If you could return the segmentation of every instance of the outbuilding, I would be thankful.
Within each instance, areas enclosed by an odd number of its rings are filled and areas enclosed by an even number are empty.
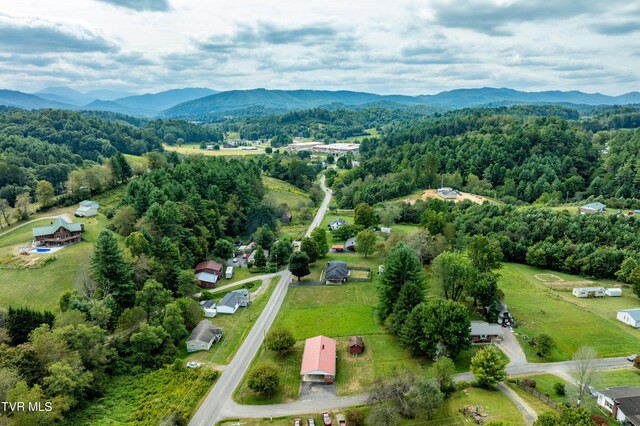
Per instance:
[[[336,369],[336,340],[325,336],[317,336],[312,338],[306,339],[304,349],[300,374],[303,382],[328,383],[332,383],[335,381]]]
[[[351,336],[349,339],[349,350],[352,355],[357,355],[362,353],[364,349],[363,339],[359,336]]]
[[[356,250],[356,242],[355,237],[354,237],[347,239],[344,246],[347,251],[355,252]]]
[[[217,305],[215,301],[213,300],[204,300],[200,302],[200,306],[201,306],[204,312],[205,317],[212,318],[216,316],[217,312]]]
[[[84,200],[79,203],[79,207],[76,209],[75,214],[76,217],[89,217],[96,216],[98,212],[99,207],[99,203],[89,200]]]
[[[588,298],[605,297],[605,287],[581,287],[579,288],[573,288],[572,293],[575,297],[582,298]]]
[[[228,279],[231,279],[233,276],[234,269],[233,266],[228,266],[226,269],[225,273],[225,277]]]
[[[631,326],[636,328],[640,328],[640,308],[621,310],[617,312],[617,319]]]
[[[604,213],[606,209],[606,207],[603,203],[597,202],[593,202],[595,203],[591,203],[581,206],[579,209],[579,213],[582,214],[587,214]]]
[[[621,297],[622,295],[622,289],[620,288],[608,288],[604,291],[607,296],[614,297]]]
[[[186,342],[187,352],[193,352],[201,350],[209,350],[212,344],[220,340],[222,336],[222,329],[213,325],[207,320],[201,320],[193,330]]]
[[[200,283],[200,287],[207,288],[212,288],[216,286],[216,284],[222,275],[222,270],[223,266],[219,263],[212,260],[208,260],[199,263],[195,269],[195,274],[198,279]]]

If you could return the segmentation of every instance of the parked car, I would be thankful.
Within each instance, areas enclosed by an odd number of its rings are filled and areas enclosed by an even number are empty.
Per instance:
[[[315,426],[315,420],[312,418],[308,418],[307,421],[308,426]]]
[[[249,255],[248,253],[244,253],[242,256],[243,259],[247,259]]]
[[[627,357],[628,362],[629,361],[632,362],[636,361],[634,360],[639,356],[636,354],[634,354]]]
[[[294,421],[294,426],[301,426],[302,424],[302,422],[300,418],[295,418]]]
[[[332,424],[332,420],[328,412],[324,412],[323,415],[323,421],[325,426],[331,426]]]
[[[234,257],[232,260],[233,263],[237,263],[238,261],[238,257]]]
[[[347,423],[346,420],[345,416],[342,414],[336,414],[336,419],[338,423],[338,425],[342,426],[346,426]]]
[[[203,364],[198,362],[192,361],[191,361],[187,363],[187,367],[190,368],[194,368],[198,367],[202,365]]]

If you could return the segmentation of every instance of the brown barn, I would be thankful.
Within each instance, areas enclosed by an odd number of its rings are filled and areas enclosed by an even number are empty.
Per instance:
[[[200,282],[200,287],[209,288],[213,288],[222,275],[223,266],[219,263],[211,260],[207,260],[202,262],[197,265],[195,269],[195,273],[197,277]]]
[[[349,349],[350,353],[355,355],[360,354],[363,352],[364,347],[363,342],[361,337],[357,336],[352,336],[349,340]]]
[[[32,229],[32,232],[36,245],[41,246],[62,246],[79,242],[82,240],[83,224],[79,223],[71,223],[59,217],[50,225],[43,227],[36,227]]]

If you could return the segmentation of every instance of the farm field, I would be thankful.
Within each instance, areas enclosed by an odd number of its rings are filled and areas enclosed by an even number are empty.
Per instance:
[[[190,353],[186,352],[186,341],[181,342],[178,348],[180,352],[180,358],[186,362],[195,361],[216,365],[225,365],[229,363],[253,326],[254,322],[262,312],[275,287],[274,280],[272,279],[267,290],[258,296],[249,307],[239,307],[235,314],[219,314],[209,320],[215,325],[223,329],[223,336],[221,340],[213,345],[209,351],[201,351]],[[216,294],[214,300],[219,301],[223,296]]]
[[[308,225],[312,220],[316,210],[308,194],[300,189],[288,183],[281,180],[265,176],[263,176],[263,183],[266,190],[265,196],[265,200],[275,206],[279,206],[286,203],[292,215],[292,224],[284,225],[279,229],[279,235],[284,236],[288,236],[294,239],[299,239],[303,237]]]
[[[84,223],[85,229],[82,242],[64,248],[52,254],[31,254],[25,257],[55,257],[55,260],[39,268],[25,269],[0,269],[0,307],[17,306],[27,305],[34,308],[57,310],[59,298],[64,291],[74,288],[76,281],[80,279],[87,270],[94,244],[99,234],[108,223],[108,219],[101,213],[94,217],[88,218],[76,218],[71,215],[77,206],[49,210],[33,216],[35,218],[46,216],[54,216],[65,213],[70,214],[75,222]],[[0,257],[17,253],[20,247],[29,247],[32,240],[32,228],[38,226],[45,226],[53,221],[50,219],[43,219],[14,230],[0,237]],[[93,198],[104,207],[122,195],[122,189],[117,189]]]
[[[640,300],[629,295],[619,298],[578,299],[573,297],[571,293],[552,290],[546,284],[534,276],[542,274],[553,274],[569,282],[578,282],[577,285],[584,285],[585,278],[570,275],[519,264],[506,263],[500,271],[500,288],[505,292],[505,302],[511,312],[519,323],[519,328],[515,330],[519,335],[536,336],[542,333],[547,333],[553,338],[555,345],[547,358],[543,360],[535,355],[535,349],[520,338],[522,346],[530,362],[569,360],[578,347],[587,342],[596,349],[599,357],[625,356],[638,351],[638,342],[640,331],[632,328],[615,319],[617,310],[621,308],[640,308]]]
[[[180,147],[176,146],[164,145],[164,149],[169,152],[173,151],[184,155],[196,155],[200,154],[208,156],[247,156],[263,154],[265,153],[264,148],[260,147],[255,150],[243,150],[241,147],[237,148],[222,148],[218,150],[206,150],[200,149],[199,144],[184,144]]]

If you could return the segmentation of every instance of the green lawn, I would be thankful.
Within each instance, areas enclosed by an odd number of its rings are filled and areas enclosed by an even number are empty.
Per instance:
[[[519,264],[505,264],[501,271],[500,288],[505,292],[505,303],[520,325],[517,331],[519,335],[537,336],[541,333],[547,333],[553,338],[555,345],[548,357],[542,360],[535,355],[535,349],[521,339],[521,343],[529,361],[533,362],[550,361],[561,361],[570,359],[579,346],[587,344],[595,348],[599,357],[609,357],[622,356],[637,352],[640,331],[632,328],[615,319],[617,309],[621,307],[631,308],[640,307],[640,300],[634,297],[586,299],[572,298],[570,293],[554,291],[533,276],[537,274],[554,274],[566,280],[583,280],[583,278]]]
[[[276,286],[273,279],[267,291],[258,296],[253,302],[250,307],[245,308],[241,307],[233,315],[223,314],[219,314],[210,321],[223,330],[223,338],[208,351],[200,351],[189,354],[186,350],[186,343],[181,343],[179,347],[180,353],[180,357],[185,361],[197,361],[221,365],[225,365],[229,363],[255,323],[255,320],[258,318]],[[219,301],[222,298],[216,294],[215,300]]]
[[[240,148],[222,148],[218,150],[206,150],[200,149],[200,144],[184,144],[180,147],[176,146],[162,145],[166,151],[174,151],[180,154],[187,155],[196,155],[200,154],[208,156],[246,156],[264,154],[265,152],[264,148],[259,148],[256,150],[244,150]]]
[[[263,280],[254,280],[256,281],[251,281],[247,283],[241,284],[227,288],[223,290],[212,293],[216,299],[220,298],[221,299],[228,293],[235,290],[243,289],[247,289],[251,292],[255,291],[261,284]]]
[[[300,189],[288,183],[281,180],[265,176],[263,176],[263,183],[266,189],[265,200],[273,205],[278,206],[282,204],[287,204],[293,217],[291,224],[283,225],[279,231],[279,236],[288,236],[294,239],[301,239],[304,235],[307,229],[309,223],[313,220],[316,210],[308,194]]]

